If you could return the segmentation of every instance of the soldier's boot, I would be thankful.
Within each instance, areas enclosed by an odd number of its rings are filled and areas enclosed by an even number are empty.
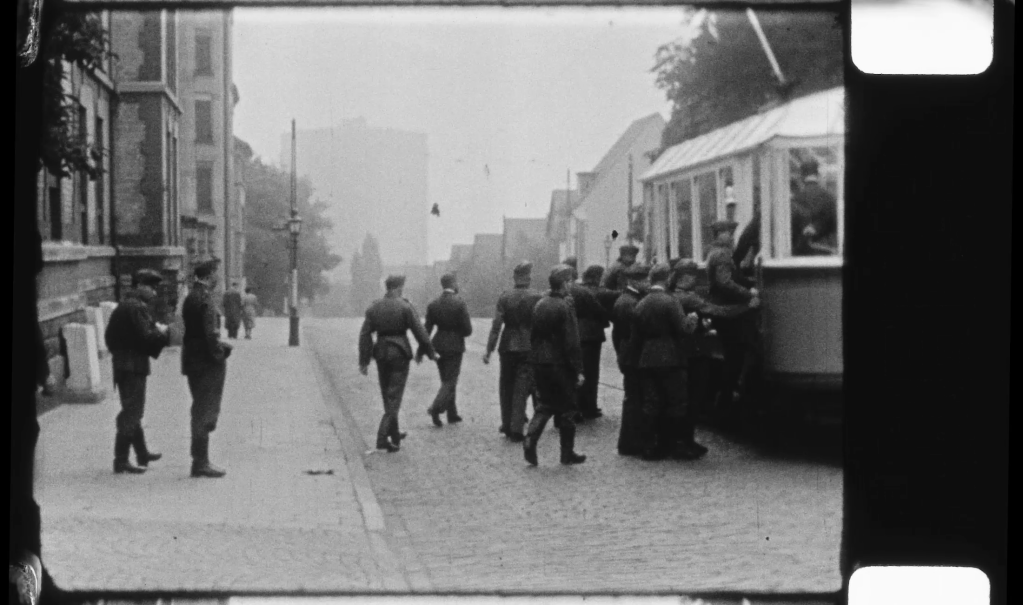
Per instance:
[[[132,465],[129,458],[132,442],[132,436],[117,434],[115,441],[115,457],[113,465],[113,472],[116,474],[143,474],[147,469]]]
[[[143,429],[140,425],[135,431],[132,443],[135,451],[139,466],[143,467],[147,467],[150,462],[159,460],[163,457],[161,453],[150,451],[147,446]]]
[[[644,433],[647,443],[641,456],[643,460],[650,461],[657,461],[667,459],[672,442],[670,434],[670,424],[661,421],[660,417],[649,415],[645,415],[643,420],[645,429]]]
[[[428,415],[430,415],[432,419],[434,426],[438,427],[442,427],[443,423],[440,417],[440,412],[436,411],[431,407],[428,411]]]
[[[191,476],[195,478],[220,478],[226,476],[226,471],[215,466],[210,463],[208,454],[209,446],[209,436],[203,436],[201,437],[193,437],[193,444],[192,448],[193,458],[193,462],[191,472]]]
[[[695,460],[703,455],[694,447],[691,434],[689,432],[690,425],[685,418],[677,418],[665,423],[670,427],[670,433],[664,437],[674,444],[671,453],[671,458],[678,460]]]
[[[447,419],[449,424],[459,423],[463,421],[462,417],[458,413],[457,408],[454,402],[452,401],[447,410]]]
[[[688,417],[682,420],[682,431],[684,443],[699,456],[703,456],[708,453],[709,449],[695,440],[695,419],[691,414]]]
[[[538,441],[545,427],[547,420],[545,416],[536,415],[533,420],[529,425],[523,442],[524,458],[531,466],[538,466],[537,447]]]
[[[561,463],[566,465],[573,464],[580,464],[586,461],[586,456],[578,454],[574,450],[576,429],[574,425],[566,422],[559,429],[560,434],[561,456]]]

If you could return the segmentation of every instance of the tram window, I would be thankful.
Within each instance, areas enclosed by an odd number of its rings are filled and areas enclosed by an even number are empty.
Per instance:
[[[668,184],[662,184],[658,186],[658,194],[659,206],[663,208],[662,221],[663,219],[664,250],[665,260],[669,259],[671,254],[670,248],[671,230],[670,207],[668,197]]]
[[[717,191],[717,178],[714,172],[701,174],[696,177],[700,218],[701,246],[704,252],[704,259],[713,242],[712,224],[718,220],[717,206],[718,202]]]
[[[838,253],[838,187],[841,168],[837,149],[826,147],[794,148],[789,150],[789,169],[792,176],[791,220],[792,254],[797,256],[833,255]]]
[[[677,230],[677,255],[681,258],[691,258],[693,254],[692,196],[692,183],[689,178],[672,184],[674,192],[674,200],[676,207],[676,216],[678,221]]]

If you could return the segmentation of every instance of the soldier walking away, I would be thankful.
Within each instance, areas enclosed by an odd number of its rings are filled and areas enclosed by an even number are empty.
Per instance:
[[[386,293],[384,297],[372,303],[366,312],[359,339],[360,372],[366,376],[371,359],[376,361],[378,376],[384,407],[384,413],[378,429],[376,448],[393,453],[399,451],[401,442],[407,435],[400,431],[398,417],[413,354],[406,332],[411,330],[419,345],[430,359],[436,361],[438,357],[413,305],[402,296],[405,279],[404,275],[391,275],[385,281]]]
[[[534,400],[534,409],[537,405],[533,369],[530,361],[532,320],[534,308],[541,297],[540,293],[530,288],[532,263],[522,262],[513,269],[514,287],[502,293],[498,300],[485,354],[483,360],[487,365],[493,352],[497,348],[500,358],[499,397],[501,412],[501,425],[499,431],[515,442],[522,442],[525,438],[523,432],[526,421],[526,401],[532,393]]]
[[[242,303],[243,323],[245,331],[245,339],[251,339],[252,331],[255,325],[255,320],[258,310],[258,299],[251,288],[246,288],[244,296],[242,298]]]
[[[639,367],[644,393],[644,430],[647,446],[642,456],[644,460],[660,460],[670,456],[680,459],[696,459],[700,454],[679,440],[685,429],[688,399],[685,368],[686,359],[681,353],[685,338],[696,330],[698,319],[695,314],[685,315],[681,304],[666,290],[671,271],[669,265],[663,263],[654,266],[650,272],[651,285],[648,294],[635,306],[634,339],[639,352]]]
[[[733,241],[736,223],[729,221],[719,221],[711,225],[715,240],[707,261],[709,288],[709,302],[715,306],[713,324],[724,350],[724,363],[722,383],[717,400],[718,405],[728,406],[741,398],[745,377],[752,362],[749,352],[755,333],[755,319],[750,311],[760,305],[756,288],[747,288],[736,280],[737,271],[733,259]]]
[[[232,339],[237,339],[242,315],[242,297],[238,283],[233,283],[230,291],[226,292],[223,296],[224,322],[228,332],[228,337]]]
[[[457,385],[464,353],[466,349],[464,340],[471,335],[473,330],[467,305],[458,295],[459,291],[456,276],[449,273],[441,277],[442,294],[428,305],[426,313],[425,329],[428,336],[436,326],[437,332],[431,340],[438,357],[437,363],[441,382],[441,386],[433,403],[428,410],[435,426],[443,426],[439,415],[446,412],[449,424],[461,422],[462,418],[458,415],[456,403]],[[417,361],[421,361],[424,351],[421,346],[417,353]]]
[[[208,261],[196,266],[194,283],[183,305],[184,332],[181,357],[183,374],[187,377],[189,389],[193,400],[191,411],[191,436],[192,477],[221,478],[227,472],[211,464],[209,457],[209,445],[210,435],[216,428],[219,417],[227,367],[227,360],[232,350],[232,346],[219,340],[219,316],[212,293],[217,284],[216,261]]]
[[[603,268],[596,265],[588,268],[583,276],[584,284],[578,284],[573,280],[569,287],[569,291],[577,317],[585,378],[584,384],[579,390],[579,409],[582,420],[591,420],[603,416],[602,410],[598,407],[598,390],[600,370],[600,360],[603,344],[606,340],[606,328],[610,325],[611,313],[598,297]],[[569,264],[573,269],[573,278],[577,275],[574,257]]]
[[[114,384],[119,393],[122,408],[116,419],[115,457],[113,467],[114,473],[142,474],[151,461],[160,460],[162,454],[148,450],[142,425],[146,398],[147,378],[151,371],[150,358],[156,359],[169,343],[168,326],[154,320],[151,307],[162,279],[158,272],[148,269],[140,269],[133,276],[133,287],[112,313],[104,335],[107,348],[111,352]],[[139,466],[132,465],[128,457],[133,446]]]
[[[616,301],[614,308],[614,326],[612,332],[612,341],[617,355],[618,365],[623,377],[624,397],[623,401],[618,449],[619,455],[638,456],[643,453],[645,445],[643,438],[643,398],[642,383],[638,368],[639,354],[633,336],[633,327],[635,320],[635,308],[642,298],[649,267],[636,263],[624,269],[623,276],[628,284]]]
[[[819,167],[816,160],[811,159],[801,165],[803,185],[799,192],[793,196],[791,205],[792,243],[792,254],[796,256],[821,255],[837,254],[837,203],[834,197],[819,184]]]
[[[536,304],[531,331],[531,353],[540,400],[533,418],[529,425],[524,443],[524,457],[529,464],[537,466],[537,444],[548,420],[553,416],[555,427],[560,431],[561,464],[577,464],[585,462],[586,457],[574,451],[576,429],[573,418],[577,410],[575,392],[584,382],[582,357],[575,314],[568,300],[568,285],[574,274],[573,269],[565,264],[553,268],[549,277],[550,291]]]
[[[603,278],[602,286],[606,289],[615,291],[624,289],[626,285],[626,280],[622,279],[622,273],[624,269],[636,263],[639,250],[635,245],[627,244],[620,247],[620,253],[619,257],[611,266]]]

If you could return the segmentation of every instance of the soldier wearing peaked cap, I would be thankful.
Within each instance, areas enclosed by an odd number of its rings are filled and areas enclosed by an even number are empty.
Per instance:
[[[602,286],[607,289],[614,291],[621,290],[626,286],[622,277],[622,271],[635,263],[639,253],[639,248],[631,244],[627,244],[620,247],[619,252],[619,257],[611,266],[603,278]]]
[[[574,270],[565,264],[553,268],[549,277],[550,290],[535,306],[530,337],[532,346],[531,355],[541,400],[528,429],[524,445],[524,457],[532,465],[537,465],[537,444],[547,422],[553,417],[560,434],[561,464],[576,464],[584,462],[586,458],[574,452],[575,426],[573,420],[576,410],[575,390],[584,383],[583,364],[576,317],[568,298],[568,284],[574,276]]]
[[[147,378],[150,373],[150,358],[158,358],[164,347],[169,344],[168,327],[156,321],[151,313],[151,303],[162,280],[161,274],[149,269],[141,269],[133,274],[133,287],[112,313],[104,335],[107,348],[111,351],[114,384],[119,393],[122,410],[117,416],[115,445],[114,472],[140,474],[148,467],[149,462],[158,460],[163,456],[147,448],[142,423],[146,398]],[[133,446],[139,466],[130,464],[129,455]]]
[[[532,263],[522,262],[513,269],[514,287],[502,293],[498,300],[485,354],[483,358],[484,363],[488,363],[494,350],[498,350],[500,358],[499,396],[501,415],[501,425],[499,431],[515,442],[523,442],[526,417],[526,401],[532,394],[535,408],[537,403],[533,370],[529,357],[531,349],[530,335],[534,307],[541,297],[540,293],[531,288]]]
[[[649,272],[645,265],[638,263],[624,269],[622,273],[627,285],[615,302],[614,309],[614,326],[612,332],[612,340],[616,354],[619,368],[622,373],[624,392],[618,450],[619,454],[627,456],[638,456],[644,452],[642,407],[643,399],[642,384],[638,369],[639,358],[633,335],[633,325],[635,321],[635,308],[644,295],[645,281]]]
[[[197,265],[194,272],[195,280],[182,308],[184,331],[181,356],[182,372],[187,378],[193,401],[191,412],[192,445],[191,450],[193,461],[191,473],[193,477],[219,478],[225,475],[225,471],[212,465],[209,459],[209,437],[217,425],[226,375],[227,359],[233,350],[230,345],[220,341],[219,328],[219,314],[212,293],[217,283],[216,271],[218,264],[214,259]]]
[[[819,184],[819,166],[817,161],[811,158],[801,166],[802,188],[792,197],[791,214],[792,254],[798,256],[835,254],[837,246],[837,203],[834,197]]]
[[[465,350],[465,339],[471,335],[473,330],[467,305],[458,295],[458,286],[456,276],[449,273],[441,277],[442,294],[428,304],[425,320],[425,327],[427,334],[431,334],[436,326],[437,332],[431,340],[438,357],[437,363],[441,381],[440,389],[428,412],[436,426],[442,426],[440,414],[445,412],[449,423],[456,423],[462,420],[457,412],[456,401],[457,384],[463,357]],[[420,347],[417,358],[421,359],[424,350]]]
[[[606,329],[610,324],[612,313],[605,294],[600,291],[599,280],[604,268],[592,265],[585,273],[586,279],[582,285],[572,281],[569,286],[569,292],[579,325],[579,336],[582,349],[585,380],[583,385],[579,390],[579,410],[582,419],[596,419],[603,415],[597,404],[601,351],[606,338]],[[573,266],[573,279],[578,271]]]
[[[438,359],[428,334],[424,328],[412,304],[402,296],[405,277],[401,275],[391,275],[385,279],[386,293],[384,297],[372,303],[366,312],[359,339],[359,358],[360,372],[367,376],[370,361],[375,359],[384,407],[384,413],[378,429],[376,447],[393,453],[399,450],[401,441],[406,435],[400,431],[398,417],[413,354],[406,332],[411,330],[421,349],[434,361]]]

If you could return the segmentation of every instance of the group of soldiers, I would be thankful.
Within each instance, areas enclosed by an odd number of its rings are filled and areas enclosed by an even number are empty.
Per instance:
[[[112,313],[104,337],[112,356],[114,386],[119,393],[122,411],[117,415],[113,473],[143,474],[151,462],[161,459],[163,455],[148,449],[142,425],[146,397],[147,379],[150,373],[150,359],[156,359],[170,343],[169,326],[158,321],[154,309],[158,300],[157,291],[162,281],[161,275],[153,270],[143,269],[134,272],[131,289]],[[210,434],[217,428],[228,360],[233,346],[220,340],[220,312],[212,293],[217,285],[216,262],[210,261],[196,266],[192,286],[182,308],[184,331],[181,354],[182,374],[186,376],[192,398],[191,415],[191,477],[219,478],[225,476],[225,471],[211,464],[209,456]],[[130,453],[134,448],[137,465],[130,463]]]
[[[736,222],[720,221],[712,226],[715,239],[706,264],[709,289],[706,297],[696,290],[700,269],[690,258],[648,266],[637,262],[638,247],[622,245],[620,258],[606,271],[599,264],[586,268],[580,281],[575,257],[551,268],[545,293],[532,288],[532,264],[524,261],[513,269],[514,286],[500,295],[482,362],[489,363],[496,349],[500,358],[499,397],[502,435],[523,446],[525,461],[537,466],[537,446],[546,425],[552,418],[559,433],[562,464],[579,464],[587,459],[574,449],[577,423],[602,417],[598,403],[601,355],[607,327],[613,325],[611,341],[623,379],[624,393],[618,453],[650,460],[701,458],[709,450],[695,440],[695,417],[690,401],[689,361],[706,352],[700,337],[715,329],[722,342],[725,360],[722,386],[718,400],[730,403],[740,396],[751,358],[749,354],[755,332],[754,313],[760,304],[759,293],[736,268],[734,241]],[[442,386],[428,412],[438,427],[443,413],[450,424],[460,422],[456,404],[457,381],[472,326],[466,304],[459,296],[456,275],[441,277],[442,295],[428,305],[424,326],[412,304],[401,296],[405,278],[399,274],[386,278],[386,295],[368,308],[359,338],[360,371],[365,375],[375,359],[385,411],[378,430],[376,448],[395,453],[406,436],[399,428],[398,415],[411,362],[428,357],[437,362]],[[419,345],[414,355],[406,332],[410,331]],[[527,418],[527,399],[533,400],[533,418]]]

